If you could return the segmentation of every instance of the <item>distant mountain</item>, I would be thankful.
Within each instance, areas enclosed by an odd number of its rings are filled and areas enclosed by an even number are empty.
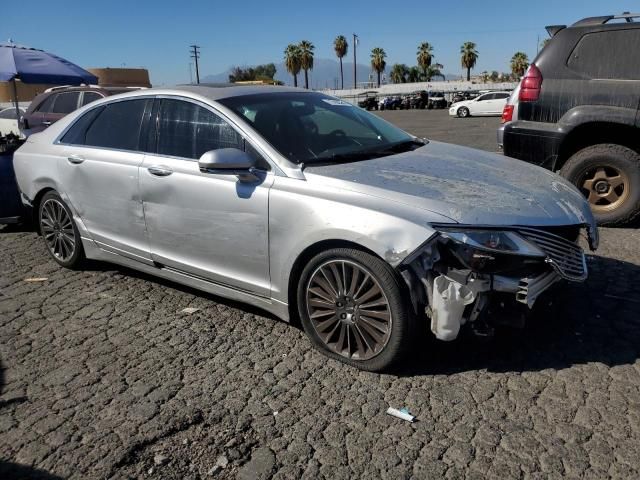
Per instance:
[[[311,88],[316,89],[331,88],[340,87],[340,70],[338,60],[317,58],[314,61],[314,66],[313,70],[309,71],[309,80]],[[359,84],[370,80],[376,82],[376,77],[369,66],[357,63],[357,80]],[[277,73],[274,78],[283,82],[287,85],[293,85],[293,78],[287,71],[283,62],[276,64]],[[227,71],[213,75],[208,75],[200,79],[202,83],[221,83],[228,82],[228,77],[231,71],[231,67]],[[344,80],[344,88],[352,88],[353,84],[353,62],[343,62]],[[298,75],[298,86],[304,86],[304,71]],[[459,79],[460,75],[445,75],[447,80]],[[243,65],[240,67],[247,67],[247,65]]]

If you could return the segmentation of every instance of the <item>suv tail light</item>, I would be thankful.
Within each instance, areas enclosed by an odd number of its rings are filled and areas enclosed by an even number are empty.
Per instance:
[[[537,101],[540,94],[543,78],[541,72],[535,64],[531,64],[527,70],[520,84],[519,101],[528,102]]]
[[[512,105],[506,104],[503,110],[501,119],[501,123],[506,123],[512,121],[514,109],[514,105]]]

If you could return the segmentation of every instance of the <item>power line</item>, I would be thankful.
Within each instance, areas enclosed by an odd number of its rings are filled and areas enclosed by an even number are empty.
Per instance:
[[[190,57],[194,59],[195,63],[196,83],[199,84],[200,82],[198,61],[200,57],[200,53],[199,51],[200,47],[196,45],[191,45]]]

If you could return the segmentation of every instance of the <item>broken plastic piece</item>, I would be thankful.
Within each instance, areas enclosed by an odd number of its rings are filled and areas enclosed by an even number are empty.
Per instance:
[[[390,415],[401,419],[410,422],[414,422],[415,417],[408,413],[408,409],[404,408],[402,410],[398,410],[394,408],[390,407],[389,407],[386,413]]]
[[[444,276],[440,275],[434,279],[432,313],[431,330],[439,340],[448,341],[454,340],[458,335],[462,321],[462,316],[464,312],[465,306],[471,304],[475,299],[475,295],[473,291],[467,287]]]

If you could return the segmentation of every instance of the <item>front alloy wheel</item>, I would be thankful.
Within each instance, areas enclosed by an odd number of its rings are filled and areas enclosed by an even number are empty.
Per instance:
[[[367,370],[381,370],[396,362],[409,348],[409,316],[402,299],[401,288],[396,274],[390,266],[378,258],[358,250],[344,249],[335,249],[319,254],[309,263],[303,272],[298,294],[298,302],[301,319],[306,332],[317,347],[330,356]]]

